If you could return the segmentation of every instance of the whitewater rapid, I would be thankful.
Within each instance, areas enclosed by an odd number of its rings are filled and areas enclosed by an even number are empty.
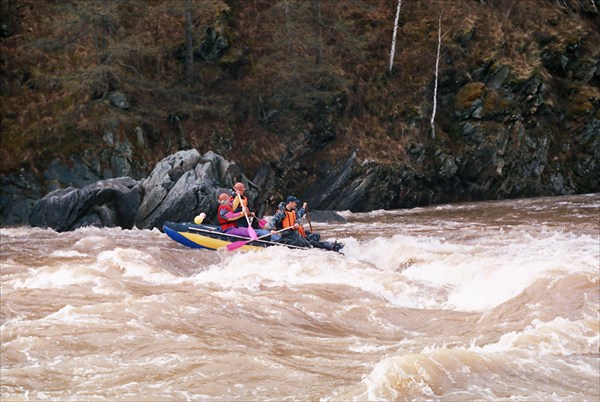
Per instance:
[[[343,212],[347,223],[311,223],[324,238],[345,242],[344,255],[320,250],[294,250],[276,246],[258,252],[193,250],[177,244],[158,230],[122,230],[118,228],[85,228],[65,233],[30,227],[0,228],[1,298],[1,399],[16,400],[527,400],[594,401],[600,397],[599,279],[600,275],[600,194],[461,204],[358,214]]]

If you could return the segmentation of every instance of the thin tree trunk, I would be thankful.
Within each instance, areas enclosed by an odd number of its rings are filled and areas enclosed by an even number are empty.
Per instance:
[[[159,22],[160,24],[158,13],[155,17],[154,32],[154,46],[158,48],[159,28]],[[160,81],[161,75],[161,57],[159,53],[156,57],[156,75]]]
[[[437,93],[439,70],[439,64],[441,44],[441,18],[442,16],[440,12],[438,23],[438,42],[436,59],[435,76],[434,90],[433,97],[433,108],[431,120],[432,139],[435,139],[435,124],[434,122],[436,113],[437,101]]]
[[[401,6],[401,0],[398,0],[397,6],[397,10],[395,18],[394,25],[390,55],[389,65],[388,72],[391,75],[393,67],[393,62],[395,55],[396,40],[398,27],[399,17]]]
[[[293,45],[293,34],[291,24],[291,11],[292,13],[290,2],[289,0],[284,0],[285,25],[285,29],[287,37],[288,45],[288,57],[291,64],[291,68],[293,76],[297,76],[297,71],[296,58],[295,51]]]
[[[192,27],[191,12],[191,7],[190,0],[186,0],[185,15],[185,78],[187,83],[192,84],[194,80],[193,51]]]
[[[322,32],[321,9],[321,0],[316,0],[317,14],[317,27],[318,25],[317,34],[317,42],[316,63],[318,65],[320,65],[322,61]]]

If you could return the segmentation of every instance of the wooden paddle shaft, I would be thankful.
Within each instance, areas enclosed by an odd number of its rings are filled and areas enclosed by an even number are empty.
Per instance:
[[[305,209],[307,218],[309,225],[309,227],[312,234],[313,231],[311,221],[309,216],[308,207],[308,205]]]

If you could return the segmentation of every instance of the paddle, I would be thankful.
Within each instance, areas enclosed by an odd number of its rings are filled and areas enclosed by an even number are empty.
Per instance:
[[[251,223],[248,217],[247,210],[243,202],[239,193],[237,193],[237,196],[240,203],[245,216],[246,220],[248,224],[248,232],[252,240],[256,240],[258,239],[257,235],[255,231],[252,227]]]
[[[257,240],[270,236],[270,235],[282,232],[291,228],[292,227],[288,227],[277,231],[273,233],[271,233],[261,236],[256,239],[252,239],[239,241],[232,243],[226,246],[226,247],[228,251],[232,251],[237,249],[243,246],[249,242],[255,240]]]
[[[310,232],[313,233],[314,233],[312,227],[311,221],[309,216],[308,207],[305,208],[307,219],[309,224]]]

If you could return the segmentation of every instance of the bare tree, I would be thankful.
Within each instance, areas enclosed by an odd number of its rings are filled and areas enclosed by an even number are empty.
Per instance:
[[[193,84],[194,78],[193,47],[192,28],[191,7],[190,0],[186,0],[185,9],[185,65],[184,69],[186,82],[189,84]]]
[[[391,76],[393,66],[393,62],[395,54],[396,40],[398,27],[399,17],[401,6],[401,0],[398,0],[396,14],[395,18],[394,25],[390,55],[389,65],[388,72]]]
[[[437,93],[439,70],[439,64],[441,44],[442,35],[441,34],[441,21],[442,15],[440,12],[438,23],[438,40],[436,60],[435,75],[435,79],[433,97],[433,108],[431,120],[432,139],[435,139],[435,126],[434,122],[435,118],[437,103]]]
[[[285,25],[285,29],[288,43],[288,56],[292,61],[292,65],[294,72],[296,68],[294,54],[293,51],[293,45],[291,24],[290,9],[290,5],[289,0],[285,0],[284,3]]]
[[[321,7],[321,0],[315,0],[316,4],[315,3],[317,10],[317,41],[316,64],[320,65],[322,61],[322,44],[321,46],[322,38],[322,30]]]

